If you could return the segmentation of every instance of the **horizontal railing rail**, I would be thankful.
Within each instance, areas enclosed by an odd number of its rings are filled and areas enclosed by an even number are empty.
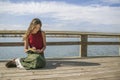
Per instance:
[[[81,52],[81,57],[87,57],[87,49],[88,45],[120,45],[120,41],[116,42],[118,41],[108,41],[110,42],[106,41],[96,41],[98,42],[94,41],[88,41],[88,38],[120,38],[120,33],[106,33],[90,32],[83,32],[67,31],[44,31],[46,32],[46,36],[48,37],[63,38],[80,38],[80,41],[69,41],[53,42],[47,42],[47,46],[63,45],[81,45],[81,49],[80,54]],[[10,30],[4,31],[6,30],[0,30],[0,37],[22,37],[24,35],[25,31],[21,30],[22,31],[18,30]],[[3,47],[10,46],[22,46],[24,45],[23,42],[0,42],[0,46],[5,46]]]
[[[77,41],[72,41],[68,42],[47,42],[47,45],[50,46],[63,45],[81,45],[81,42]],[[120,42],[87,42],[87,45],[120,45]],[[0,46],[23,46],[25,44],[22,42],[0,42]]]
[[[63,35],[66,36],[74,36],[72,35],[78,36],[83,35],[96,36],[103,36],[110,37],[108,36],[113,37],[120,37],[120,33],[109,33],[95,32],[84,32],[70,31],[45,31],[46,33],[46,35],[53,35],[57,36],[55,35],[60,36],[58,35],[63,36]],[[20,38],[25,32],[25,30],[0,30],[0,37],[4,37],[2,36],[9,37],[10,35],[14,35],[16,38],[17,36],[20,37],[17,35],[21,35]]]

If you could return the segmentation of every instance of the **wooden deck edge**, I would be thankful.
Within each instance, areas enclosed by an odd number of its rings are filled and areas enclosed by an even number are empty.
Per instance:
[[[58,58],[46,58],[46,60],[66,60],[79,59],[86,59],[99,58],[110,58],[119,57],[120,59],[120,56],[91,56],[89,57],[70,57]],[[0,60],[0,62],[6,62],[11,60],[12,59],[9,59],[5,60]]]

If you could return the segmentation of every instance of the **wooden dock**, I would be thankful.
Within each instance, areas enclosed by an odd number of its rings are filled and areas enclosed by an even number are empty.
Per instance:
[[[70,58],[54,59],[47,59],[47,64],[46,68],[34,70],[23,70],[16,68],[6,68],[5,65],[6,62],[0,62],[0,80],[120,80],[120,57],[96,57],[92,58]]]
[[[5,65],[6,62],[0,61],[0,80],[120,80],[120,56],[113,57],[92,57],[88,57],[88,45],[120,45],[120,41],[89,41],[88,38],[119,38],[120,40],[120,33],[100,33],[86,32],[82,32],[64,31],[46,31],[46,37],[63,38],[78,38],[81,40],[79,41],[70,41],[52,42],[47,42],[47,46],[54,46],[59,45],[57,46],[64,45],[80,45],[79,55],[78,58],[66,58],[54,59],[56,58],[51,59],[47,59],[47,63],[46,67],[42,69],[32,70],[26,70],[15,68],[6,68]],[[0,37],[22,37],[25,32],[26,31],[12,31],[1,31],[0,29]],[[0,47],[17,46],[23,46],[23,42],[0,42]],[[118,54],[120,55],[120,49],[119,47],[119,52]]]

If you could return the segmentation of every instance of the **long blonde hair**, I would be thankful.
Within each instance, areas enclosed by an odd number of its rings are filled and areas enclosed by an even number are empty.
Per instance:
[[[31,22],[26,32],[23,37],[23,41],[28,39],[28,38],[30,34],[33,30],[37,24],[41,24],[39,25],[42,26],[42,23],[40,19],[38,18],[34,18]]]

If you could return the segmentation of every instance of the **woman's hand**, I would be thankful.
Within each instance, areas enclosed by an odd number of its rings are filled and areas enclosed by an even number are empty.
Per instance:
[[[28,49],[24,49],[25,54],[26,53],[30,50],[34,52],[36,52],[36,48],[34,47]]]
[[[36,48],[34,47],[32,47],[32,51],[35,52],[36,52]]]
[[[44,50],[42,49],[37,49],[34,47],[27,49],[24,50],[26,54],[29,50],[33,50],[31,51],[38,53],[43,53]]]
[[[43,52],[39,49],[34,48],[36,47],[32,47],[32,51],[35,52],[40,53]]]
[[[38,49],[35,51],[38,53],[42,53],[44,51],[41,49],[42,50]]]

